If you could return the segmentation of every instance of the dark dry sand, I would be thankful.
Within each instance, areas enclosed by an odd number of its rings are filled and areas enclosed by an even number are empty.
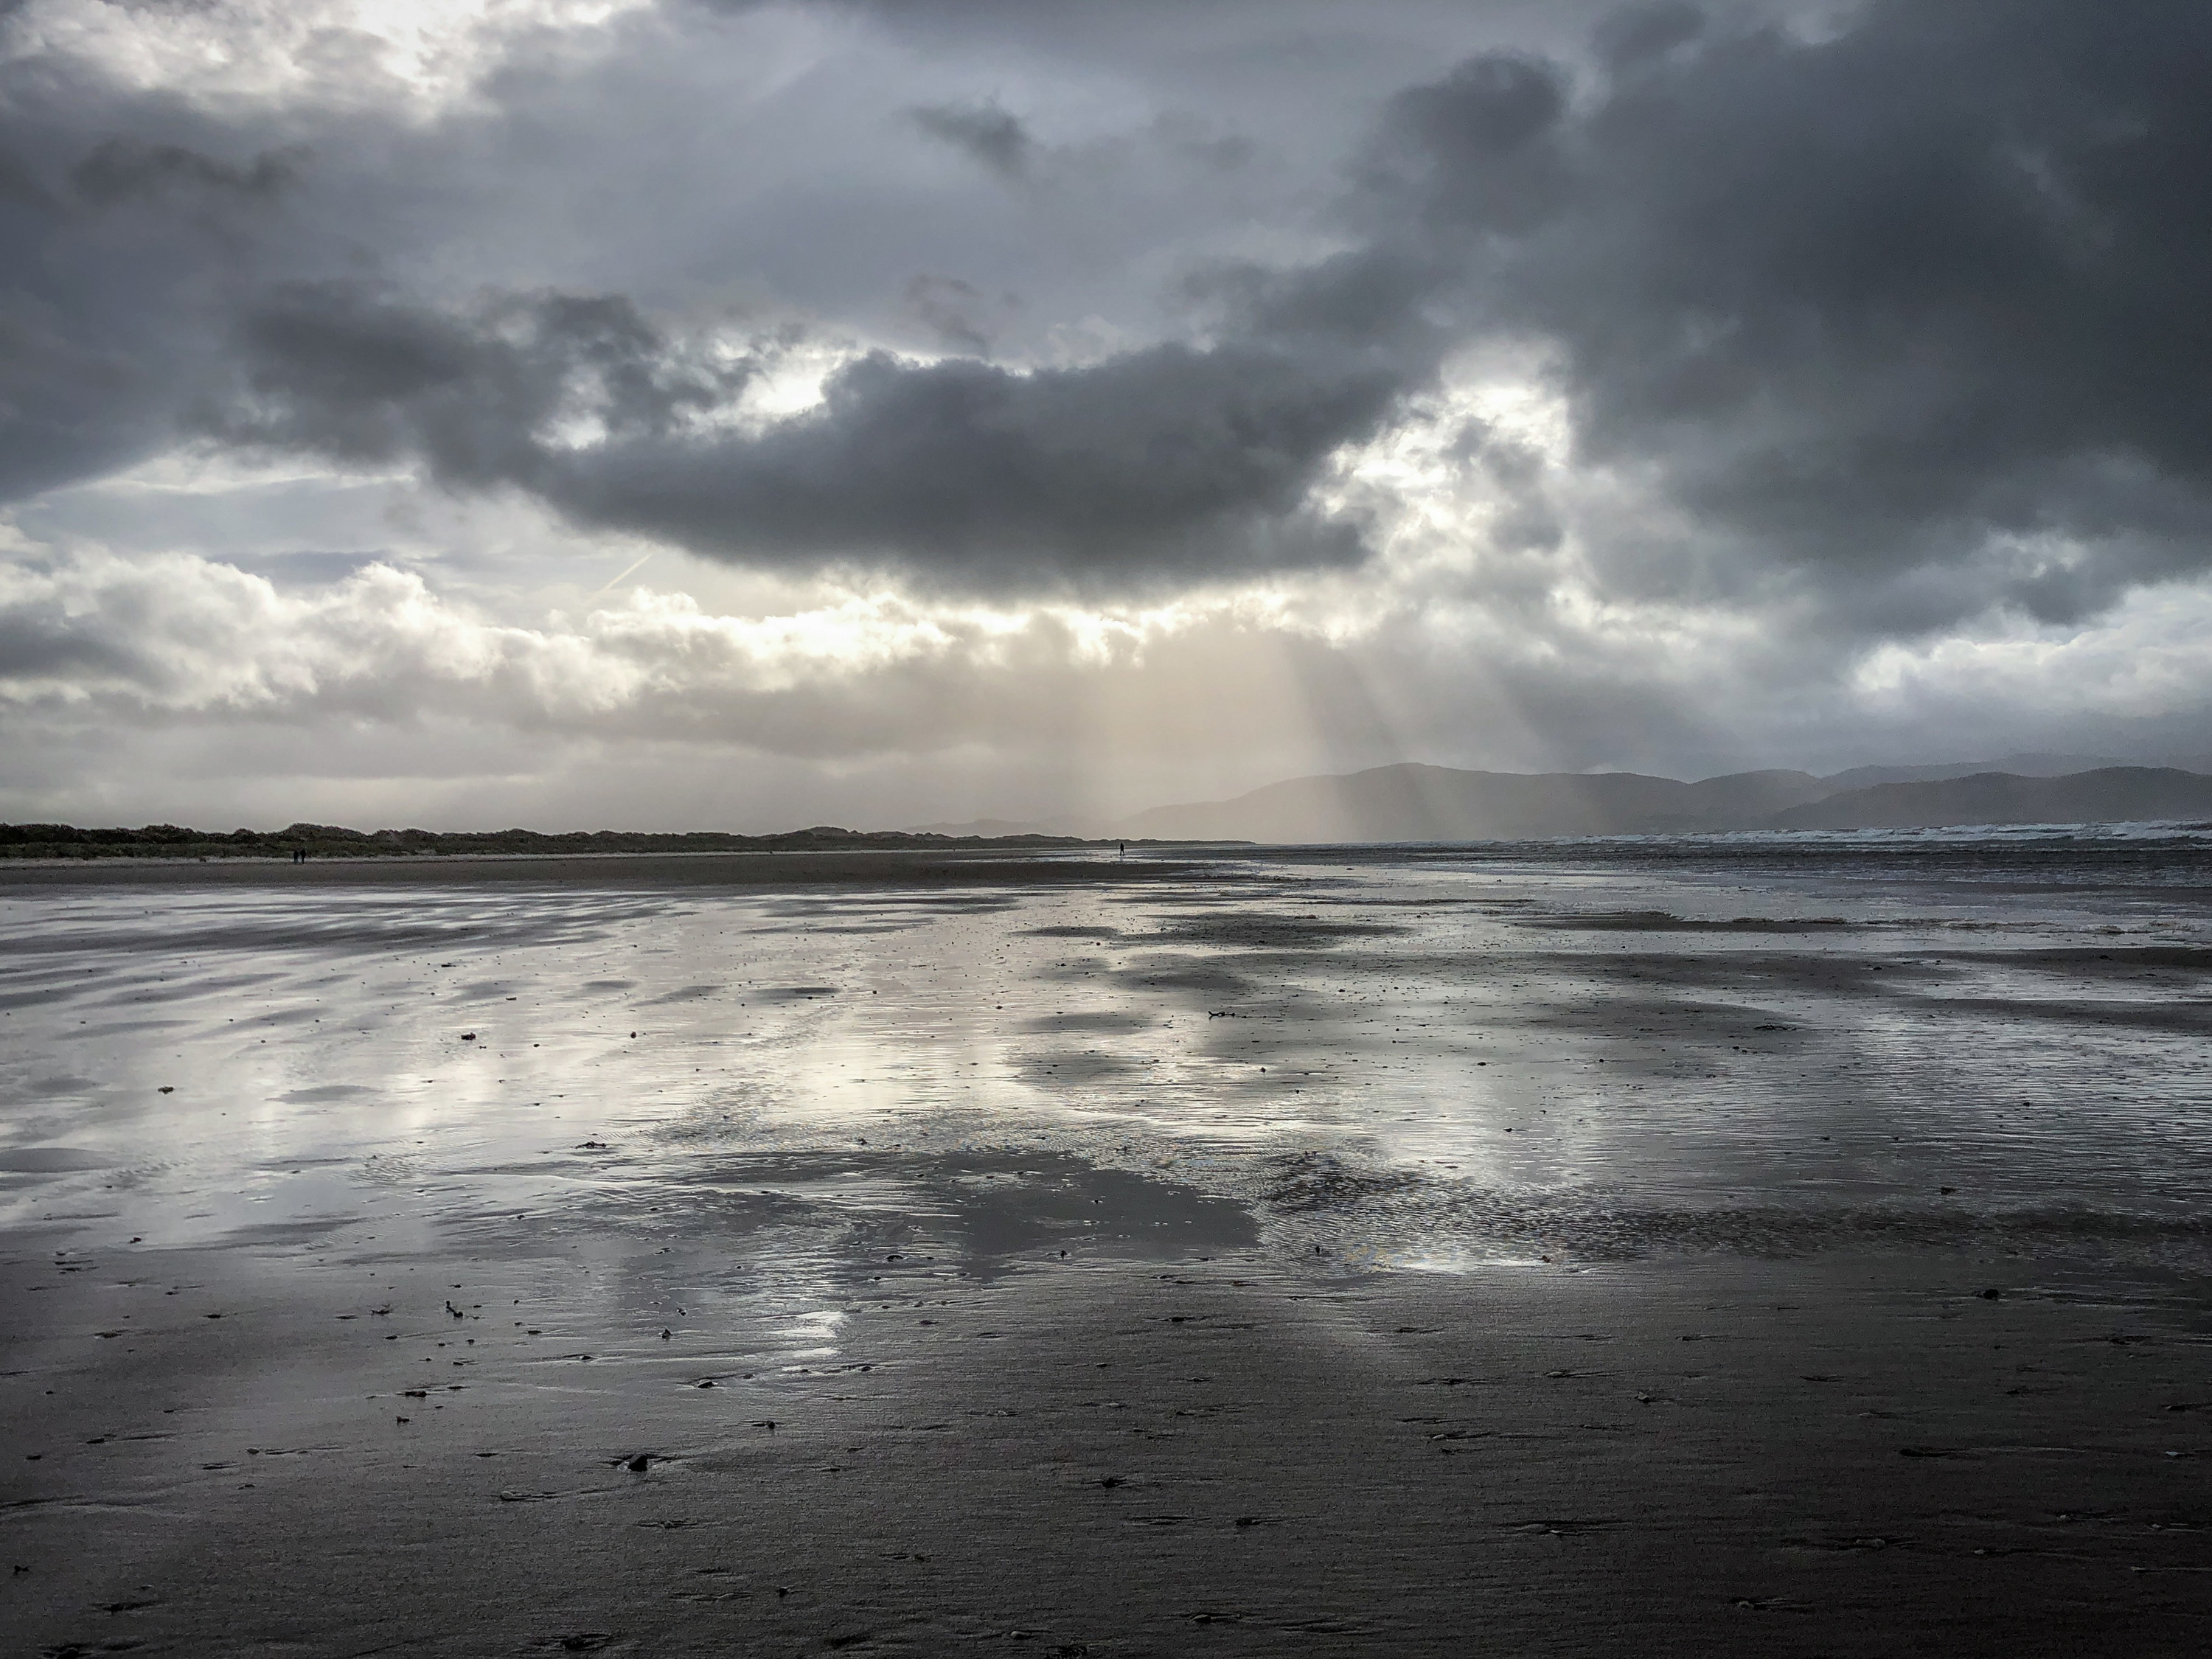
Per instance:
[[[758,909],[744,951],[776,951],[787,986],[717,1004],[679,937],[722,911],[549,912],[544,942],[437,942],[447,1008],[405,1000],[395,966],[341,1031],[270,1024],[313,1076],[396,1078],[269,1097],[270,1053],[179,988],[137,1028],[70,977],[151,948],[118,914],[17,912],[8,1018],[46,1021],[9,1062],[11,1221],[0,1234],[0,1602],[9,1651],[452,1655],[615,1653],[2185,1655],[2212,1646],[2212,1358],[2197,917],[2170,900],[2124,939],[2069,911],[1961,910],[1941,936],[1856,894],[1844,939],[1772,913],[1738,945],[1709,927],[1667,932],[1601,878],[1522,871],[1462,933],[1449,885],[1273,888],[1246,871],[942,914]],[[385,915],[350,908],[265,995],[331,1009]],[[194,890],[192,980],[270,955],[253,929],[306,926]],[[561,1003],[548,979],[659,939],[669,965],[629,968],[611,1037],[556,1045],[596,1005]],[[536,1066],[527,1100],[428,1090],[417,1034],[465,1011],[436,1071]],[[121,1118],[160,1152],[119,1176],[98,1114],[191,1110],[190,1137]],[[153,1077],[127,1051],[173,1044],[181,1105],[97,1103]],[[317,1146],[348,1202],[278,1200],[318,1112]],[[939,1040],[957,1048],[876,1095],[836,1092]],[[538,1097],[560,1079],[614,1126],[592,1138]],[[89,1106],[76,1128],[32,1084],[67,1064]],[[744,1030],[756,1043],[729,1081],[706,1083],[707,1045]],[[229,1108],[289,1098],[246,1133],[205,1115]],[[2020,1127],[2023,1090],[2080,1102]]]

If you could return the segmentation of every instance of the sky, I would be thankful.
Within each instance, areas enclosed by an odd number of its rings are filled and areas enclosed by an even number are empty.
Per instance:
[[[1589,4],[1544,0],[0,0],[0,820],[743,830],[1002,819],[1098,826],[1146,806],[1387,763],[1701,775],[2057,750],[2160,762],[2212,755],[2212,9],[2194,0]]]

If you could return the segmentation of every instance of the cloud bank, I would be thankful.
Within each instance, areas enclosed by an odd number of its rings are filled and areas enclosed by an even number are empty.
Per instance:
[[[0,15],[0,497],[16,524],[0,672],[23,720],[293,726],[459,720],[559,744],[636,737],[830,767],[882,766],[887,813],[926,756],[963,755],[975,789],[1019,793],[1071,744],[1132,794],[1264,781],[1256,767],[1397,758],[1674,769],[1917,753],[1971,714],[1997,740],[2187,750],[2209,688],[2182,626],[2203,604],[2212,456],[2194,398],[2212,364],[2199,183],[2212,160],[2212,22],[2199,6],[2147,0],[2120,25],[2064,0],[1876,0],[1852,6],[1227,6],[492,3],[393,22],[350,4],[157,7],[33,0]],[[143,480],[186,459],[290,477],[281,550],[264,489],[154,511]],[[604,576],[658,549],[648,596],[584,602]],[[1210,727],[1174,711],[1203,686]]]

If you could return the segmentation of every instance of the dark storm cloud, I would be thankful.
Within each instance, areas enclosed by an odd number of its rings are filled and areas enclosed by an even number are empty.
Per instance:
[[[975,285],[953,276],[921,276],[909,282],[905,296],[907,308],[947,348],[976,357],[990,356],[993,343],[981,317],[991,309],[1018,309],[1011,296],[1006,296],[995,308]]]
[[[549,295],[500,297],[459,315],[411,306],[358,283],[289,284],[270,295],[245,317],[239,340],[248,385],[243,396],[206,414],[209,430],[232,441],[311,449],[351,463],[422,458],[446,483],[474,487],[514,483],[548,490],[562,450],[548,430],[562,419],[588,421],[598,447],[665,437],[688,416],[718,408],[741,390],[753,370],[749,360],[720,367],[684,358],[623,299]]]
[[[43,677],[75,678],[117,678],[131,675],[137,667],[130,651],[115,641],[95,637],[80,617],[73,617],[60,605],[46,605],[28,614],[13,608],[0,615],[0,680],[27,680]]]
[[[1600,20],[1593,31],[1592,43],[1600,63],[1614,74],[1635,70],[1705,33],[1708,20],[1702,8],[1686,0],[1656,0],[1655,3],[1628,6]]]
[[[229,128],[171,98],[125,89],[34,56],[0,64],[0,501],[128,465],[173,441],[176,402],[217,373],[223,324],[237,300],[299,254],[283,205],[307,161],[306,151]]]
[[[304,149],[292,156],[264,152],[243,166],[225,163],[179,144],[150,143],[131,138],[112,138],[103,142],[72,169],[71,179],[79,194],[95,206],[109,206],[134,195],[173,194],[198,190],[231,192],[247,198],[265,198],[297,181],[299,165],[308,158]]]
[[[1555,353],[1583,461],[1641,470],[1704,536],[1691,565],[1627,533],[1595,550],[1626,588],[1730,584],[1729,570],[1793,573],[1840,594],[1856,627],[1911,632],[2007,600],[2051,618],[2094,611],[2131,583],[2201,564],[2212,429],[2197,410],[2211,356],[2212,222],[2198,210],[2212,140],[2200,74],[2212,64],[2212,13],[2180,3],[2132,7],[2124,27],[2063,0],[1890,0],[1820,36],[1660,4],[1614,15],[1595,33],[1596,76],[1540,55],[1486,54],[1391,100],[1351,204],[1367,246],[1310,270],[1217,270],[1191,285],[1228,319],[1219,344],[1164,344],[1080,368],[1018,372],[963,360],[922,366],[870,355],[833,376],[819,410],[756,437],[637,429],[558,454],[510,425],[498,477],[534,489],[572,514],[734,557],[787,564],[854,557],[992,587],[1215,574],[1347,556],[1347,544],[1309,535],[1301,501],[1332,449],[1369,434],[1434,371],[1437,319],[1468,337],[1526,336]],[[316,427],[399,421],[446,477],[471,481],[508,400],[493,383],[467,422],[427,424],[414,401],[292,397]],[[1006,111],[985,103],[921,110],[914,118],[1002,174],[1022,173],[1033,141]]]
[[[1313,327],[1138,346],[1081,367],[1021,372],[979,361],[1016,303],[948,275],[908,286],[908,310],[961,357],[933,364],[868,352],[830,376],[819,409],[761,432],[729,418],[758,361],[668,337],[630,301],[522,290],[476,303],[437,302],[388,280],[330,279],[332,268],[380,269],[379,228],[415,222],[398,174],[364,180],[349,153],[407,155],[400,124],[356,112],[323,124],[310,112],[231,128],[181,97],[127,88],[87,65],[32,58],[0,67],[0,499],[17,498],[131,465],[185,437],[319,455],[343,464],[416,464],[455,489],[519,488],[586,525],[640,530],[712,556],[772,566],[896,568],[922,584],[1015,592],[1172,585],[1268,569],[1342,564],[1362,554],[1352,532],[1318,521],[1304,498],[1331,452],[1385,420],[1407,368]],[[999,172],[1019,172],[1031,142],[1011,115],[983,103],[926,107],[915,119]],[[302,130],[338,159],[323,167]]]
[[[963,152],[993,171],[1012,179],[1025,174],[1036,141],[1017,117],[994,104],[923,106],[910,112],[912,118],[924,131]]]
[[[922,364],[877,350],[848,362],[828,378],[818,407],[754,432],[695,418],[722,409],[758,368],[755,359],[707,373],[618,301],[550,296],[505,301],[471,316],[427,313],[349,285],[291,289],[250,318],[243,332],[246,385],[210,428],[234,441],[310,449],[356,462],[419,455],[445,483],[523,487],[580,520],[657,536],[707,554],[773,565],[896,568],[921,581],[1000,591],[1194,580],[1256,569],[1346,562],[1361,551],[1348,532],[1317,524],[1302,509],[1304,493],[1326,456],[1384,417],[1402,383],[1403,368],[1354,342],[1255,338],[1202,349],[1171,342],[1078,368],[1012,371],[966,357]],[[588,422],[587,441],[563,441],[562,426]]]
[[[831,374],[819,407],[764,428],[732,414],[775,346],[737,355],[676,331],[644,301],[544,294],[525,249],[511,270],[471,269],[509,297],[461,305],[394,284],[296,281],[337,268],[289,216],[323,186],[298,134],[234,131],[175,101],[8,70],[0,100],[0,491],[17,495],[128,463],[186,430],[353,461],[417,462],[454,488],[524,489],[581,523],[641,532],[736,562],[896,568],[922,581],[1000,592],[1185,581],[1357,559],[1353,532],[1317,520],[1310,497],[1335,452],[1386,427],[1456,343],[1531,342],[1555,365],[1582,466],[1613,469],[1674,509],[1666,537],[1624,514],[1599,523],[1492,445],[1480,470],[1507,496],[1506,551],[1545,550],[1575,532],[1613,591],[1725,605],[1776,582],[1819,590],[1840,629],[1910,634],[2007,601],[2051,619],[2091,614],[2132,584],[2203,568],[2212,531],[2212,428],[2199,410],[2212,359],[2212,219],[2201,208],[2212,158],[2212,9],[2146,0],[2118,13],[2060,0],[1879,0],[1806,32],[1764,9],[1667,3],[1607,15],[1580,48],[1487,52],[1373,104],[1376,130],[1345,173],[1346,252],[1309,264],[1210,263],[1144,249],[1177,337],[1025,372],[981,298],[1003,279],[933,257],[885,268],[883,293],[957,356],[931,363],[870,351]],[[1191,76],[1203,63],[1274,85],[1305,74],[1344,37],[1313,33],[1342,7],[1030,7],[945,3],[860,9],[956,46],[1003,30],[1026,51]],[[1022,191],[974,180],[975,197],[1054,218],[995,221],[1000,246],[1079,230],[1029,125],[989,97],[945,98],[886,84],[884,126],[931,136]],[[484,84],[495,97],[550,95],[520,76]],[[1296,125],[1288,104],[1252,104],[1253,118]],[[1024,307],[1024,327],[1051,321],[1049,292]],[[1455,11],[1406,0],[1424,31]]]
[[[1486,57],[1397,99],[1368,172],[1369,211],[1465,271],[1457,292],[1475,328],[1525,331],[1557,349],[1584,460],[1655,469],[1667,493],[1711,535],[1738,538],[1744,557],[1868,591],[1874,623],[1911,629],[2008,599],[2049,618],[2093,611],[2132,581],[2203,565],[2212,431],[2201,392],[2212,368],[2212,219],[2203,210],[2212,166],[2212,10],[2180,0],[2105,11],[2052,0],[1883,0],[1827,36],[1718,25],[1675,4],[1626,13],[1599,32],[1611,77],[1579,93],[1560,65],[1530,58]],[[2019,545],[2047,536],[2088,544],[2063,558]]]

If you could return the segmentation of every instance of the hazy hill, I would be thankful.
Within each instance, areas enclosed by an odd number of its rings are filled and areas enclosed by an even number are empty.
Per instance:
[[[1079,819],[1064,815],[1035,821],[1020,821],[991,818],[955,823],[943,822],[912,826],[899,833],[960,839],[997,839],[1011,837],[1083,837],[1091,833]]]
[[[2009,774],[2026,778],[2051,778],[2117,767],[2124,763],[2109,757],[2027,752],[1991,760],[1923,765],[1871,765],[1850,769],[1823,778],[1832,793],[1884,784],[1944,781],[1992,773]]]
[[[1227,800],[1157,807],[1121,820],[1109,835],[1152,838],[1302,843],[1503,840],[1568,836],[1793,828],[1879,828],[2039,822],[2095,822],[2212,817],[2212,778],[2171,769],[2100,766],[2065,776],[2021,775],[1987,768],[1859,769],[1825,779],[1795,771],[1758,771],[1688,782],[1626,773],[1519,775],[1404,763],[1342,775],[1300,778],[1272,784]],[[2029,764],[2062,764],[2063,757],[2021,757]],[[1895,771],[1935,773],[1929,779],[1894,780]]]
[[[2063,823],[2212,817],[2212,778],[2169,768],[2108,767],[2065,776],[2030,778],[1997,771],[1934,781],[1891,783],[1843,792],[1779,812],[1773,818],[1774,828],[1896,828],[2039,823]]]
[[[1808,774],[1782,771],[1746,773],[1694,783],[1627,773],[1517,775],[1403,763],[1340,776],[1302,778],[1270,785],[1229,800],[1154,808],[1121,821],[1111,833],[1132,837],[1308,842],[1478,840],[1751,827],[1764,823],[1778,811],[1820,798],[1822,784]]]
[[[987,818],[964,823],[937,823],[912,826],[904,833],[953,837],[998,837],[1042,833],[1041,826],[1033,823],[993,818]]]

